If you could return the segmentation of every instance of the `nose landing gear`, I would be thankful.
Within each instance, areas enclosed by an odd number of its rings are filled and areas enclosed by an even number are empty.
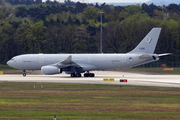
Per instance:
[[[23,75],[25,78],[26,74],[26,70],[23,70]]]

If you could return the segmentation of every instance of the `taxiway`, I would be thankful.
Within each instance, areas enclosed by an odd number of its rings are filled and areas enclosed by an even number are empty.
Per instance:
[[[107,71],[94,71],[95,75],[96,75],[94,78],[88,77],[87,78],[83,77],[77,78],[72,78],[68,75],[63,73],[62,74],[54,75],[35,75],[27,74],[26,78],[19,74],[6,74],[0,75],[0,81],[15,82],[39,82],[44,83],[42,82],[53,83],[71,83],[90,84],[108,84],[127,85],[131,85],[150,86],[155,86],[174,87],[180,87],[180,75],[153,75],[145,74],[131,73],[125,72]],[[114,81],[103,81],[104,78],[114,78]],[[127,79],[127,82],[120,82],[120,79]]]

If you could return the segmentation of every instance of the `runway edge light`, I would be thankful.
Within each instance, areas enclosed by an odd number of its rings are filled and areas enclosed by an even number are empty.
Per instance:
[[[55,113],[53,120],[56,120],[56,115]]]
[[[127,82],[127,79],[120,79],[120,82]]]

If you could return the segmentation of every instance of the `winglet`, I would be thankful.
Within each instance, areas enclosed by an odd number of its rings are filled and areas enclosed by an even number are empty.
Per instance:
[[[161,28],[153,28],[144,38],[137,46],[137,47],[133,49],[133,50],[128,53],[128,54],[137,53],[144,53],[153,54],[155,50],[156,45],[161,31]]]

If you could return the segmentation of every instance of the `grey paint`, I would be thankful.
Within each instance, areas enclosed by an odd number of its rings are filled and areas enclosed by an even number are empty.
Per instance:
[[[46,73],[47,71],[52,69],[57,72],[56,68],[60,68],[61,69],[67,73],[70,74],[75,72],[82,73],[86,71],[99,70],[104,70],[122,68],[129,68],[148,63],[153,62],[159,60],[158,56],[166,55],[170,55],[168,54],[162,54],[160,55],[154,54],[154,52],[158,39],[161,29],[162,28],[153,28],[148,34],[138,45],[135,49],[128,53],[124,54],[31,54],[19,55],[14,57],[6,63],[10,66],[18,69],[25,70],[39,70],[46,69]],[[50,70],[49,72],[51,74],[52,74]],[[49,67],[44,67],[47,66]]]

